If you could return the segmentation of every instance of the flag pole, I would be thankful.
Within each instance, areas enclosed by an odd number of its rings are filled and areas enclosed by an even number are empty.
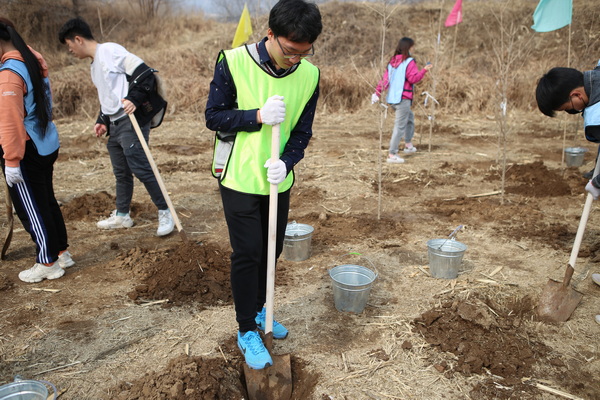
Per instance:
[[[565,166],[565,154],[566,144],[567,122],[565,118],[565,117],[563,117],[563,146],[561,160],[561,165]],[[568,33],[568,46],[567,67],[571,68],[570,67],[571,63],[571,36],[572,32],[571,29],[572,23],[569,24]]]
[[[452,53],[451,57],[450,68],[454,67],[453,66],[454,55],[455,55],[456,40],[458,33],[458,27],[459,23],[456,23],[455,25],[455,29],[453,41]],[[459,12],[459,17],[456,19],[460,18],[460,14]]]
[[[571,37],[572,33],[571,29],[572,23],[569,24],[568,35],[569,35],[568,40],[568,52],[567,67],[570,67],[571,57]]]
[[[431,101],[431,112],[428,117],[429,121],[429,141],[428,148],[429,160],[429,164],[428,173],[431,174],[432,155],[431,157],[432,139],[433,123],[435,116],[435,101]],[[441,37],[442,16],[444,0],[440,0],[440,9],[438,25],[438,30],[437,39],[435,47],[434,57],[434,61],[433,65],[437,67],[438,61],[438,54],[440,45]],[[433,79],[432,85],[432,89],[433,97],[436,98],[436,83],[437,73],[434,72],[432,77]]]

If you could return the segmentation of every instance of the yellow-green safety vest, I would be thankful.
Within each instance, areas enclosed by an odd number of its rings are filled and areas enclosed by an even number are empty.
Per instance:
[[[225,57],[236,88],[238,105],[239,110],[260,109],[269,97],[276,95],[283,96],[286,107],[285,121],[280,125],[280,146],[279,155],[281,155],[290,136],[291,129],[295,127],[307,103],[313,94],[319,81],[319,69],[304,59],[294,72],[281,77],[273,76],[264,71],[251,56],[245,45],[235,49],[222,51]],[[220,176],[221,184],[226,187],[243,193],[269,195],[270,185],[267,179],[267,169],[263,166],[270,157],[272,126],[263,123],[261,130],[254,132],[238,131],[231,152]],[[280,193],[289,189],[295,180],[292,170],[278,188]],[[215,151],[220,140],[215,136]],[[213,157],[213,172],[216,177]]]

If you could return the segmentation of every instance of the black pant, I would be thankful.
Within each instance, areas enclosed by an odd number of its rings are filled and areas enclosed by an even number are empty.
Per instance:
[[[53,166],[58,156],[58,150],[48,156],[40,156],[31,139],[26,144],[25,154],[20,163],[20,167],[24,182],[14,185],[9,190],[15,210],[24,228],[30,235],[36,246],[37,253],[36,262],[47,264],[55,262],[60,251],[66,250],[68,246],[66,229],[62,213],[54,194],[53,183]],[[4,151],[0,148],[0,156],[3,173],[5,168]]]
[[[108,138],[107,147],[110,157],[116,182],[116,208],[118,212],[129,213],[134,189],[134,175],[143,183],[153,202],[159,210],[168,210],[167,204],[149,161],[129,118],[126,116],[115,125],[111,125],[110,134]],[[149,142],[150,124],[148,123],[140,128],[147,143]]]
[[[261,310],[266,300],[269,196],[247,194],[228,189],[220,185],[220,191],[232,249],[231,262],[231,283],[237,320],[240,332],[244,332],[257,329],[255,319],[257,311]],[[290,199],[290,190],[279,194],[278,199],[276,247],[276,258],[282,253]]]

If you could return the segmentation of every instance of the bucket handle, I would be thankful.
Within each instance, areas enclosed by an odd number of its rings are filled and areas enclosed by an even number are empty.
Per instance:
[[[448,238],[444,240],[441,245],[436,249],[439,250],[445,245],[448,240],[455,240],[455,237],[459,231],[463,228],[463,226],[462,224],[460,225],[452,231],[452,232],[448,237]]]
[[[286,228],[287,231],[287,227],[290,226],[294,227],[298,225],[299,224],[295,221],[297,220],[292,220],[292,221],[287,223]],[[294,237],[296,237],[299,235],[296,233],[295,232]]]
[[[350,252],[340,256],[343,257],[354,255],[356,255],[361,257],[365,259],[370,265],[373,269],[375,273],[375,277],[372,279],[375,280],[377,279],[379,274],[377,269],[374,263],[367,257],[360,253],[356,252]]]
[[[43,383],[51,387],[53,391],[53,400],[56,400],[58,396],[57,389],[55,385],[48,381],[43,380],[39,380],[39,382]]]

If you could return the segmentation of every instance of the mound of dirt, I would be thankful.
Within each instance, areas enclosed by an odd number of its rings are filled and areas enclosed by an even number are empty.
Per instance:
[[[74,198],[62,206],[61,209],[65,221],[86,221],[93,222],[107,217],[111,211],[115,209],[115,197],[104,190],[96,193],[87,193],[81,196]],[[156,209],[151,203],[146,203],[143,206],[136,202],[132,202],[130,212],[132,218],[141,215],[147,216],[154,215]]]
[[[559,357],[537,337],[534,331],[527,329],[524,322],[533,319],[534,302],[530,297],[514,298],[505,304],[501,304],[477,292],[468,299],[454,299],[443,302],[441,306],[427,311],[413,321],[415,331],[421,334],[426,341],[440,351],[452,353],[455,357],[435,365],[436,369],[449,377],[456,373],[467,375],[479,374],[489,378],[475,385],[470,394],[473,398],[482,399],[536,398],[539,393],[528,381],[530,377],[540,373],[548,377],[552,376],[568,387],[572,379],[567,375],[586,374],[583,370],[570,371]]]
[[[224,342],[219,344],[219,352],[224,357],[208,358],[181,355],[171,360],[163,370],[156,372],[148,372],[141,378],[132,382],[122,382],[116,387],[109,391],[115,394],[113,398],[118,400],[191,399],[220,399],[227,400],[248,398],[243,370],[244,360],[237,347],[236,338],[231,338]],[[292,355],[291,360],[292,384],[293,388],[291,400],[302,400],[312,398],[320,375],[311,371],[306,361]]]
[[[548,169],[541,160],[530,164],[516,164],[509,167],[506,172],[506,192],[531,197],[545,197],[566,196],[571,195],[571,188],[565,179],[554,170]]]
[[[567,225],[560,223],[541,223],[543,211],[525,202],[520,201],[502,204],[499,199],[491,199],[468,198],[463,196],[455,199],[438,199],[428,200],[424,202],[432,214],[448,218],[457,223],[474,226],[480,225],[484,222],[490,222],[496,224],[495,231],[512,240],[530,239],[535,240],[542,239],[545,244],[555,249],[566,248],[572,240],[572,233]]]
[[[315,227],[315,240],[316,244],[321,246],[326,245],[330,246],[344,241],[359,240],[363,237],[368,237],[380,239],[386,239],[393,235],[401,236],[403,231],[403,226],[402,222],[391,219],[383,219],[377,220],[377,216],[362,213],[353,215],[338,215],[331,213],[310,213],[301,217],[298,222],[305,223]]]
[[[246,391],[242,384],[239,369],[229,364],[222,358],[205,359],[201,357],[190,357],[182,355],[171,360],[166,368],[159,372],[147,373],[136,382],[122,382],[115,390],[115,400],[148,400],[169,399],[173,400],[196,399],[221,399],[225,400],[245,398]]]
[[[197,162],[191,161],[180,162],[179,160],[162,163],[159,166],[159,170],[163,173],[185,172],[190,173],[204,172],[205,168],[208,172],[208,167],[205,165],[201,165]]]
[[[548,349],[531,338],[527,341],[518,331],[524,317],[531,315],[533,307],[531,299],[527,298],[515,303],[516,309],[508,311],[489,300],[484,301],[475,298],[468,300],[458,300],[444,303],[441,308],[429,310],[414,320],[415,330],[422,334],[426,341],[442,351],[453,353],[458,358],[453,370],[465,374],[480,374],[487,370],[496,375],[501,376],[511,383],[516,383],[523,377],[530,375],[535,360],[546,356]]]
[[[131,299],[139,302],[143,300],[159,300],[168,299],[170,304],[177,305],[194,303],[203,306],[211,306],[231,304],[232,299],[229,276],[229,258],[227,252],[215,245],[190,242],[171,248],[156,250],[152,250],[136,247],[117,257],[114,262],[116,268],[130,269],[139,283],[128,295]]]
[[[74,199],[63,205],[62,209],[63,217],[67,220],[81,220],[90,221],[95,220],[103,216],[106,216],[107,210],[111,210],[114,209],[115,201],[115,197],[104,191],[91,194],[85,194]]]

